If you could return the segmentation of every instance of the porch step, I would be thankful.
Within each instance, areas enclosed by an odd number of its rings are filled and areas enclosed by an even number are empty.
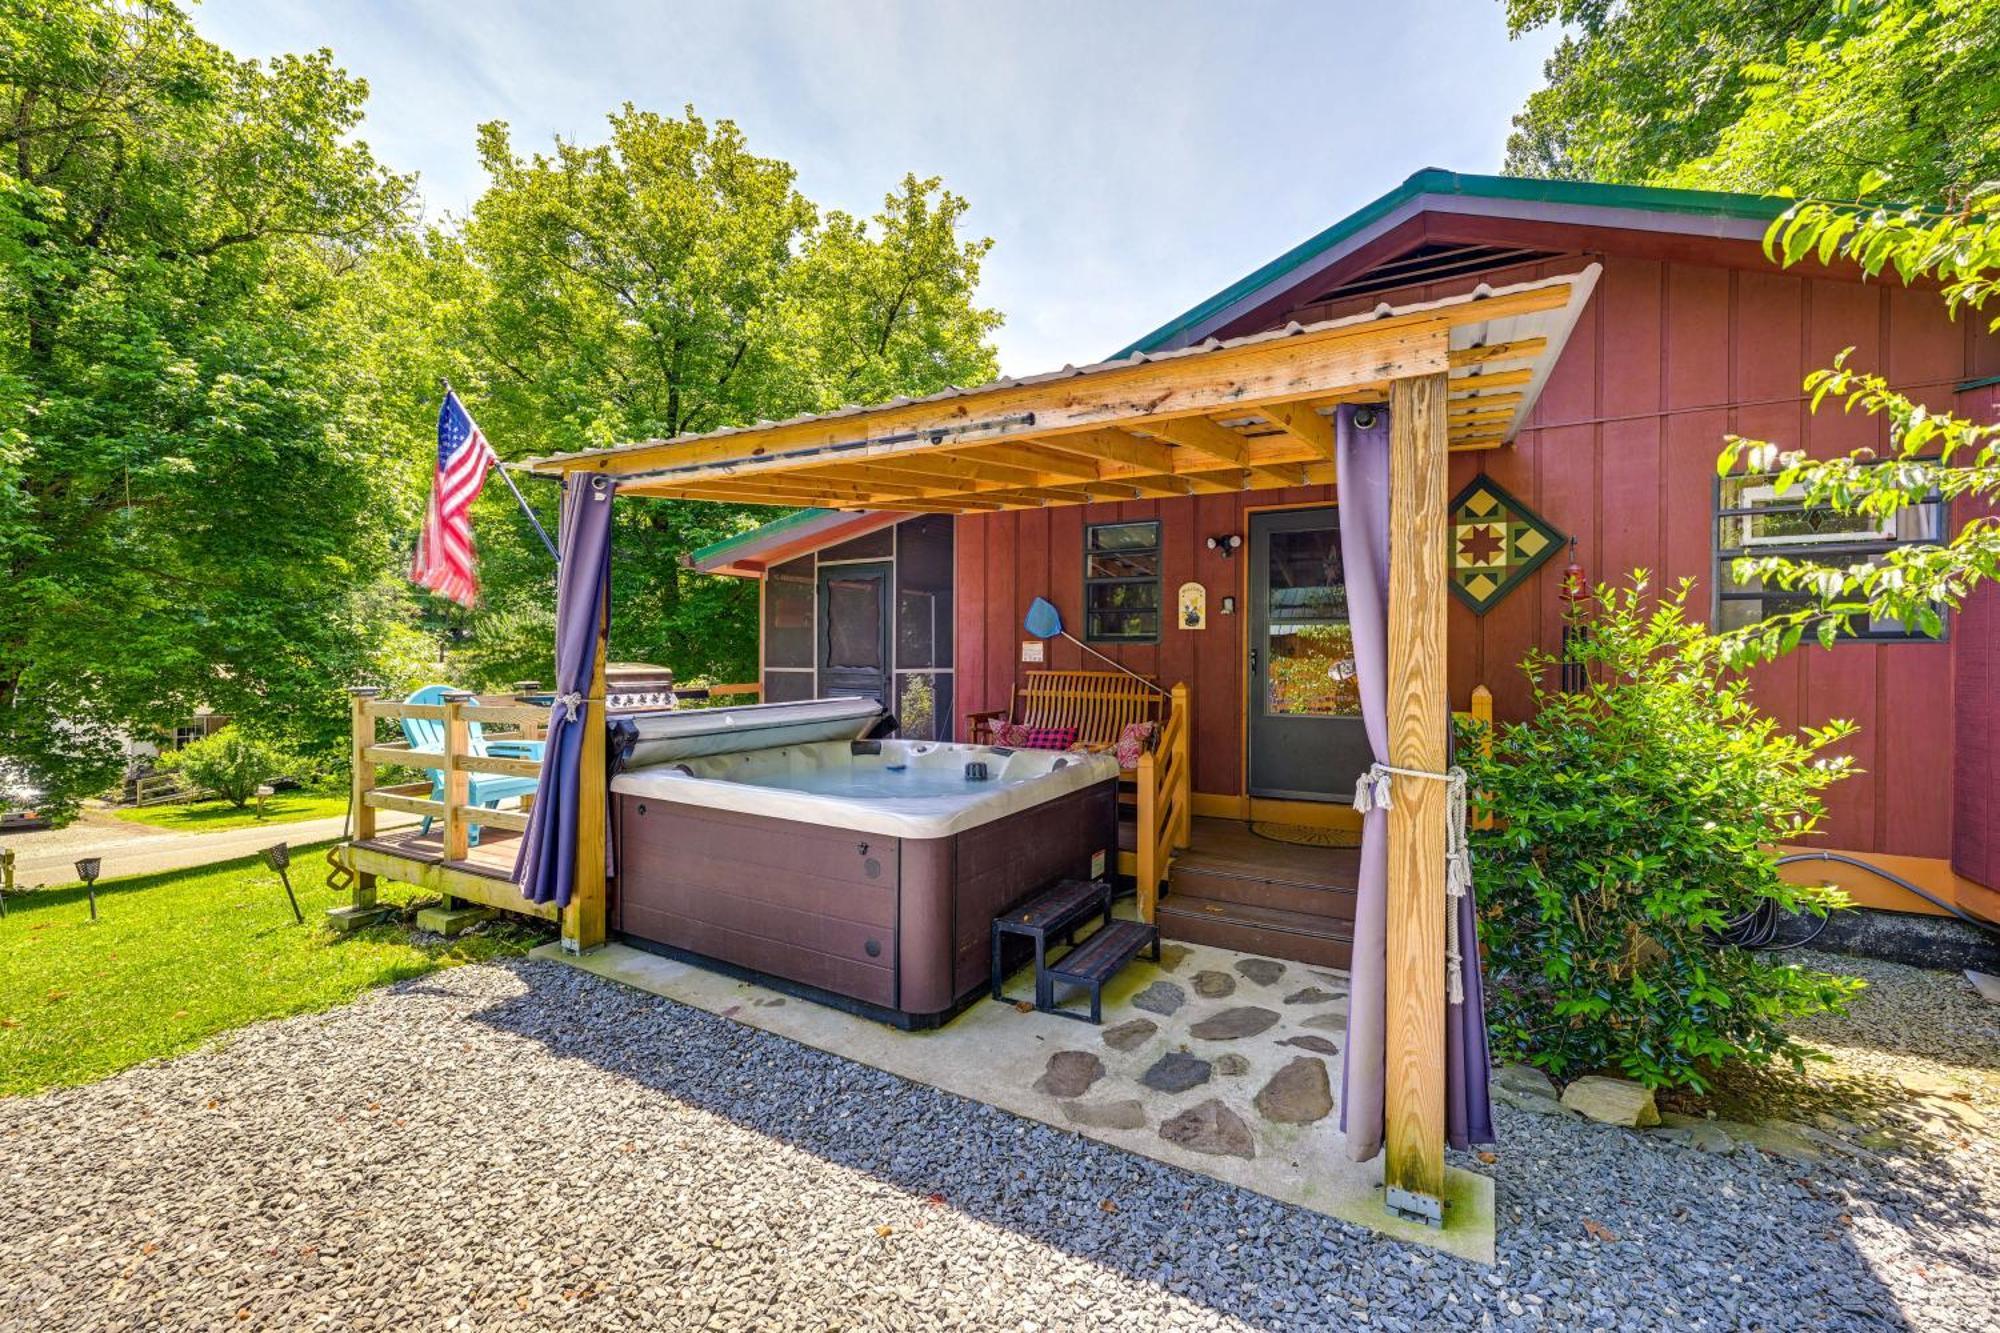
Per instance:
[[[1351,923],[1355,914],[1356,893],[1351,884],[1303,881],[1285,875],[1203,863],[1198,853],[1176,860],[1169,877],[1171,895],[1257,907],[1278,909],[1322,919]]]
[[[1351,965],[1351,920],[1316,914],[1210,898],[1176,891],[1159,900],[1155,918],[1163,937],[1329,968],[1344,969]]]

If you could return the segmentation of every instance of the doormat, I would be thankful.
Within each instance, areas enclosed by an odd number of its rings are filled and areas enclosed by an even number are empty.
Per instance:
[[[1253,834],[1270,840],[1301,845],[1332,848],[1358,848],[1362,842],[1359,829],[1330,828],[1288,823],[1264,822],[1252,822],[1250,826]]]

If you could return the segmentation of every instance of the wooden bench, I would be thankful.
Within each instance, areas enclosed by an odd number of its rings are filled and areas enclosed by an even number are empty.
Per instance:
[[[1089,1023],[1101,1024],[1102,990],[1103,984],[1142,952],[1150,948],[1153,961],[1161,960],[1158,927],[1138,921],[1120,919],[1109,921],[1046,970],[1050,999],[1046,1011],[1083,1021],[1085,1015],[1059,1007],[1054,1002],[1053,993],[1056,982],[1087,988],[1090,993]]]
[[[1165,694],[1148,684],[1117,672],[1036,670],[1023,673],[1013,708],[967,713],[965,739],[974,744],[993,744],[995,724],[1006,720],[1037,728],[1075,728],[1080,748],[1103,751],[1115,745],[1127,724],[1164,721]]]

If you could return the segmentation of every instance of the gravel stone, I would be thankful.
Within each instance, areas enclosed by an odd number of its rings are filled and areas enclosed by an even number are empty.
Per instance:
[[[1645,1132],[1497,1107],[1496,1160],[1452,1152],[1451,1163],[1496,1180],[1498,1263],[1465,1263],[546,962],[469,965],[386,988],[336,1010],[250,1026],[192,1053],[84,1086],[0,1100],[0,1330],[28,1332],[242,1330],[1021,1329],[1260,1333],[1318,1330],[1754,1330],[1992,1330],[2000,1288],[2000,1015],[1956,975],[1806,953],[1790,960],[1868,978],[1850,1014],[1796,1024],[1798,1034],[1890,1090],[1880,1110],[1840,1112],[1864,1128],[1857,1150],[1802,1167],[1740,1147],[1712,1154]],[[1902,1072],[1958,1081],[1989,1128],[1946,1123],[1942,1141],[1908,1110]]]

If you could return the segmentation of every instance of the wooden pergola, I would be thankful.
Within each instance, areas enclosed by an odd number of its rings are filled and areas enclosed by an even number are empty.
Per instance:
[[[1334,483],[1334,428],[1327,415],[1342,403],[1387,403],[1390,414],[1391,561],[1388,684],[1391,764],[1437,772],[1446,765],[1447,453],[1499,448],[1523,425],[1599,275],[1592,264],[1571,275],[1358,314],[1345,318],[934,395],[670,440],[648,441],[533,460],[536,473],[613,476],[622,494],[787,506],[918,513],[970,513]],[[1445,793],[1440,783],[1401,784],[1388,818],[1388,978],[1385,1173],[1387,1185],[1438,1200],[1445,1190]],[[589,836],[588,810],[578,841],[577,897],[565,915],[565,938],[582,948],[603,940],[604,846]],[[602,697],[602,634],[594,694]]]

